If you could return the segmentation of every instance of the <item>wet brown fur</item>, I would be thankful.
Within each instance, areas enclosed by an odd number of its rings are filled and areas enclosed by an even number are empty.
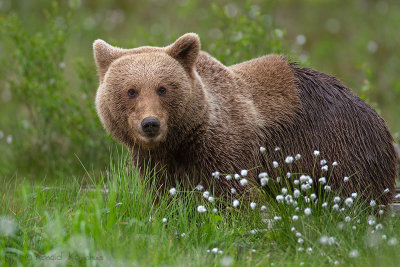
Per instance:
[[[276,160],[283,164],[283,159],[273,149],[277,146],[281,147],[283,155],[301,154],[301,172],[310,173],[315,172],[313,150],[321,150],[320,159],[327,159],[328,163],[339,162],[329,181],[333,190],[343,188],[342,195],[348,195],[353,192],[361,192],[364,197],[369,196],[386,205],[392,200],[395,182],[395,152],[392,144],[393,140],[382,118],[369,106],[355,95],[335,78],[311,69],[301,68],[276,55],[269,55],[227,67],[200,49],[200,44],[197,34],[186,34],[166,48],[148,47],[129,49],[115,48],[99,40],[94,43],[94,51],[100,79],[100,83],[96,98],[96,106],[100,117],[106,129],[118,140],[130,148],[139,165],[144,165],[151,156],[152,166],[165,166],[166,173],[160,180],[161,184],[173,186],[177,181],[185,186],[213,183],[218,194],[226,192],[234,186],[239,192],[243,189],[236,180],[227,181],[222,177],[214,183],[210,172],[236,173],[241,170],[261,166],[257,171],[265,170],[271,174],[275,171],[271,166],[271,160]],[[161,118],[161,133],[158,140],[149,142],[141,138],[138,123],[149,115]],[[133,100],[126,97],[126,91],[133,86],[140,92],[138,98]],[[167,95],[162,98],[154,92],[160,86],[167,87]],[[260,155],[259,146],[267,147],[266,155]],[[252,171],[250,181],[256,183],[256,171]],[[350,182],[344,185],[343,177],[351,175]],[[390,193],[382,195],[385,188],[390,188]]]

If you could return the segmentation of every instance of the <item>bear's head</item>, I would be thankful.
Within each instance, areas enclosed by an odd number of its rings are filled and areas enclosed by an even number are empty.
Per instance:
[[[195,63],[200,51],[200,42],[197,34],[189,33],[184,35],[167,47],[142,47],[131,49],[123,49],[112,46],[101,40],[96,40],[93,45],[95,61],[97,65],[100,82],[96,97],[96,106],[98,114],[105,128],[115,138],[124,144],[131,147],[135,144],[147,149],[153,149],[166,141],[171,127],[182,127],[179,122],[182,118],[183,114],[187,114],[187,107],[197,93],[196,87],[201,86],[195,71]]]

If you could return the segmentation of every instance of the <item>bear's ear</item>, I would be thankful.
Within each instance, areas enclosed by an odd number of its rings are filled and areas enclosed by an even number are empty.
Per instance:
[[[167,54],[168,54],[179,62],[189,73],[191,72],[199,54],[200,50],[200,41],[198,35],[194,33],[188,33],[178,38],[174,43],[167,47]]]
[[[124,49],[114,47],[102,40],[98,39],[93,44],[94,57],[95,59],[98,70],[98,73],[101,83],[111,63],[115,60],[120,57],[125,53]]]

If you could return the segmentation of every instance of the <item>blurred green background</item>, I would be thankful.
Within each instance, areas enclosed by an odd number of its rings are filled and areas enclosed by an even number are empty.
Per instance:
[[[166,46],[185,32],[197,32],[202,40],[202,48],[227,65],[270,53],[281,53],[304,66],[308,66],[337,77],[356,93],[380,112],[394,134],[400,130],[400,80],[397,76],[400,72],[400,1],[349,0],[261,1],[211,1],[189,0],[168,1],[164,0],[137,1],[73,0],[65,1],[29,0],[22,1],[0,0],[0,176],[2,180],[14,176],[50,180],[69,175],[81,177],[87,172],[94,173],[104,170],[109,160],[110,151],[116,144],[104,131],[97,117],[94,107],[94,98],[97,88],[96,71],[92,54],[92,44],[95,39],[101,38],[112,44],[127,48],[147,45]]]

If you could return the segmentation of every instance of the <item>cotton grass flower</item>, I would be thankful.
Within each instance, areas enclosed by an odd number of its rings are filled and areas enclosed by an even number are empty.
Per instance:
[[[326,202],[322,203],[321,207],[322,206],[324,208],[328,206],[328,204],[329,203]]]
[[[292,218],[293,221],[296,221],[300,218],[296,215],[294,215]]]
[[[217,171],[215,172],[213,172],[212,175],[215,179],[219,179],[220,175],[221,174]]]
[[[400,193],[398,194],[396,194],[394,198],[396,199],[400,199]]]
[[[335,196],[333,200],[334,202],[335,203],[339,203],[341,199],[339,196]]]
[[[259,172],[258,178],[260,179],[264,178],[268,178],[268,173],[266,172],[261,172],[260,174]]]
[[[167,223],[167,218],[163,218],[162,221],[163,223]]]
[[[267,152],[266,151],[266,148],[261,146],[260,148],[260,152],[263,153]]]
[[[298,198],[301,194],[299,190],[297,189],[296,188],[293,192],[293,196],[294,198]]]
[[[240,178],[240,175],[238,174],[234,174],[234,178],[237,180],[241,179]]]
[[[233,207],[235,207],[235,208],[239,206],[239,200],[235,199],[233,202]]]
[[[274,216],[274,220],[276,221],[280,221],[282,219],[281,216]]]
[[[301,238],[298,238],[297,242],[300,244],[303,244],[304,242],[305,241]]]
[[[240,184],[243,186],[246,186],[248,184],[248,180],[244,178],[240,180]]]
[[[263,187],[268,184],[269,179],[267,178],[262,178],[260,181],[262,187],[263,185]]]
[[[291,177],[291,173],[289,171],[286,175],[287,179],[290,179]]]
[[[280,151],[280,147],[275,147],[274,151],[275,150],[276,151]]]
[[[257,204],[255,202],[251,202],[250,205],[251,209],[254,210],[256,208]]]
[[[398,244],[398,240],[394,237],[393,237],[388,240],[388,244],[391,246],[394,246]]]
[[[338,211],[339,209],[339,205],[338,204],[334,204],[332,207],[333,210]]]
[[[241,170],[241,176],[246,177],[248,174],[248,170]]]
[[[324,189],[326,192],[330,192],[331,190],[331,186],[327,185],[325,187],[324,185]]]
[[[310,208],[306,208],[304,211],[305,215],[309,216],[310,214],[311,216],[311,209]]]
[[[354,249],[355,250],[351,250],[349,253],[349,257],[352,258],[356,258],[360,255],[359,254],[358,250]]]
[[[294,159],[292,156],[287,156],[285,160],[286,163],[289,164],[293,163]]]
[[[229,181],[232,179],[232,176],[228,174],[228,175],[225,176],[225,179]]]
[[[169,192],[173,197],[177,192],[176,188],[171,188],[169,191]]]
[[[284,197],[281,195],[277,195],[276,197],[276,201],[279,203],[283,203]]]
[[[390,192],[390,189],[388,188],[386,188],[383,193],[386,194]]]
[[[212,203],[213,203],[215,199],[213,198],[215,197],[210,196],[208,199],[209,202]]]
[[[218,210],[217,208],[213,208],[212,212],[215,214],[219,211]]]
[[[205,207],[202,205],[201,205],[197,207],[197,211],[200,213],[203,213],[207,211]]]
[[[286,189],[285,187],[281,189],[282,194],[285,195],[288,193],[287,187]]]
[[[373,207],[377,206],[376,205],[376,201],[375,200],[371,200],[370,202],[370,206]]]
[[[204,193],[203,191],[203,197],[207,199],[208,199],[210,194],[209,191],[205,191]]]
[[[278,162],[276,161],[271,162],[273,163],[273,166],[274,168],[278,168],[279,166]]]
[[[344,202],[346,206],[351,207],[352,206],[354,202],[352,198],[351,197],[347,197],[349,198],[346,198]]]
[[[348,182],[349,181],[349,177],[345,176],[343,179],[344,182]]]
[[[204,190],[204,186],[199,184],[200,185],[198,185],[194,188],[199,191],[200,191]]]
[[[317,156],[316,157],[320,155],[320,151],[316,150],[314,150],[313,154],[315,155],[313,156]]]
[[[322,177],[318,179],[318,182],[321,184],[326,184],[326,178],[324,177]]]
[[[262,205],[260,209],[262,211],[268,210],[266,209],[268,208],[264,205]]]
[[[298,154],[295,156],[295,160],[300,160],[301,156],[302,155]]]
[[[324,165],[326,166],[321,167],[321,171],[327,172],[328,170],[328,165]]]
[[[231,194],[235,194],[237,192],[235,188],[231,188],[230,190]]]
[[[321,167],[322,166],[328,163],[327,162],[325,159],[324,160],[323,158],[320,162]]]
[[[355,192],[351,194],[352,198],[355,198],[353,199],[357,198],[358,194]]]

